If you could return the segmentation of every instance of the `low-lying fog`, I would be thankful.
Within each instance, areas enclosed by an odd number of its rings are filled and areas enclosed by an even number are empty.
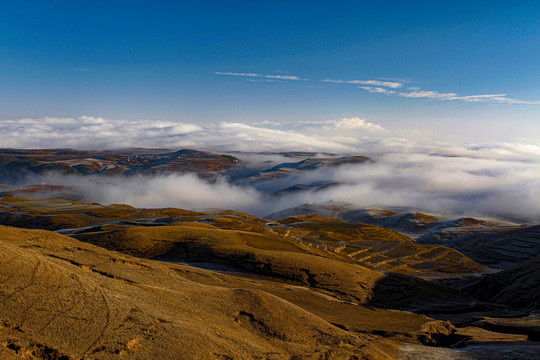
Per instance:
[[[181,175],[97,177],[93,176],[66,177],[50,176],[44,178],[27,180],[74,186],[83,194],[83,200],[104,203],[125,203],[140,207],[176,207],[190,209],[215,207],[243,211],[260,216],[308,202],[346,201],[362,207],[376,206],[383,207],[398,206],[445,214],[500,218],[525,222],[540,222],[540,145],[539,141],[502,142],[486,144],[442,141],[440,137],[405,137],[360,119],[354,118],[320,123],[309,123],[302,128],[269,128],[262,125],[231,124],[223,123],[217,125],[159,124],[140,122],[132,126],[133,137],[124,138],[123,146],[135,146],[137,137],[147,135],[142,144],[146,146],[157,145],[149,142],[163,140],[162,146],[178,148],[189,147],[223,153],[227,150],[254,151],[321,151],[342,154],[371,156],[374,162],[304,171],[264,183],[241,183],[224,176],[212,181],[202,180],[193,175]],[[93,137],[106,141],[111,128],[117,138],[120,125],[130,127],[129,123],[117,123],[98,118],[83,118],[59,121],[48,119],[45,124],[28,120],[4,124],[5,131],[25,131],[34,135],[35,147],[49,147],[48,139],[58,139],[68,132],[87,129],[85,141]],[[277,154],[233,153],[254,169],[263,170],[282,162],[299,161],[303,158],[286,158]],[[295,192],[280,196],[270,196],[271,191],[281,190],[296,184],[312,184],[318,182],[334,185],[315,191]],[[31,147],[22,136],[23,143],[16,143],[14,133],[6,145]]]
[[[326,167],[315,170],[298,172],[275,180],[242,185],[231,183],[225,175],[212,181],[203,180],[194,175],[124,176],[111,177],[87,176],[60,177],[51,175],[39,181],[76,187],[83,196],[83,200],[104,203],[126,203],[138,207],[176,207],[188,209],[205,208],[220,208],[238,210],[260,216],[264,216],[276,211],[310,202],[345,201],[364,207],[375,206],[384,207],[397,206],[459,216],[495,217],[522,222],[540,222],[540,170],[537,164],[522,161],[416,154],[389,154],[375,158],[375,162],[335,167]],[[280,196],[271,195],[271,191],[284,189],[296,184],[310,184],[318,182],[334,185],[318,190],[286,193]],[[255,167],[262,168],[259,161]],[[275,162],[266,164],[271,167]]]

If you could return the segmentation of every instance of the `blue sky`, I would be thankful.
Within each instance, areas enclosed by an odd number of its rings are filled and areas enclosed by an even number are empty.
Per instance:
[[[326,121],[344,118],[359,117],[392,130],[422,129],[459,137],[465,136],[488,141],[524,137],[540,139],[540,2],[536,1],[251,1],[58,1],[0,1],[0,119],[95,116],[109,119],[178,121],[189,123]]]

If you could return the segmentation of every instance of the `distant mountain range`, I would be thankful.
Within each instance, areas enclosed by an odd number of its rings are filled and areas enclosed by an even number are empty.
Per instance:
[[[84,151],[68,149],[33,150],[0,149],[0,179],[16,181],[19,176],[34,174],[44,174],[48,172],[53,172],[65,175],[89,175],[150,174],[172,172],[179,172],[183,173],[190,172],[203,176],[218,173],[240,165],[240,161],[235,157],[228,155],[218,155],[208,152],[186,149],[176,151],[152,149],[133,149],[109,151]]]

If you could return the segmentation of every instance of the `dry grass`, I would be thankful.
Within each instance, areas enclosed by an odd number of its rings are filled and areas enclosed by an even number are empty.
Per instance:
[[[418,335],[431,319],[413,314],[372,310],[347,305],[309,289],[271,281],[249,279],[197,269],[186,266],[161,263],[129,257],[50,232],[1,227],[0,246],[0,295],[3,303],[0,309],[0,355],[45,358],[67,359],[72,358],[103,359],[127,358],[132,359],[212,359],[293,358],[298,359],[368,357],[372,359],[387,359],[394,346],[388,341],[372,335],[364,335],[334,327],[328,320],[336,321],[344,327],[353,326],[352,321],[371,318],[375,315],[395,319],[390,326],[382,326],[383,330],[398,329],[401,323],[408,323],[406,329]],[[359,309],[349,320],[332,310]]]
[[[293,359],[390,358],[397,341],[435,343],[451,339],[452,324],[403,310],[427,312],[469,311],[478,304],[461,292],[413,277],[403,275],[454,277],[484,269],[458,252],[442,246],[419,245],[400,233],[372,225],[351,223],[314,215],[294,216],[272,226],[267,220],[232,211],[216,211],[206,214],[175,209],[138,209],[124,205],[105,206],[62,200],[37,200],[26,198],[4,198],[0,206],[0,219],[5,223],[50,228],[86,227],[72,234],[75,239],[45,231],[0,227],[0,358],[20,357],[50,359],[86,358],[91,359],[127,358],[134,359],[160,358],[167,359]],[[526,297],[514,296],[520,290],[536,295],[536,262],[495,277],[506,283],[500,302],[525,301]],[[225,264],[241,271],[237,273],[218,273],[184,265],[140,259],[153,258],[168,261],[198,261]],[[499,296],[485,279],[477,288],[490,301]]]
[[[458,277],[464,274],[472,274],[486,270],[483,266],[476,263],[457,251],[443,246],[417,244],[409,237],[392,230],[373,225],[357,223],[350,223],[340,220],[314,215],[302,215],[285,218],[279,221],[283,226],[274,230],[285,236],[300,241],[305,244],[348,256],[360,263],[377,269],[426,278],[449,277],[453,274]]]

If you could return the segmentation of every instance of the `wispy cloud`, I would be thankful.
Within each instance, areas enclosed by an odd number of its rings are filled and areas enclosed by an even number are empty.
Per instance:
[[[415,98],[426,98],[440,100],[453,100],[469,102],[487,102],[494,103],[517,104],[540,104],[540,101],[528,101],[510,98],[507,97],[507,94],[486,94],[478,95],[460,96],[456,93],[440,93],[436,91],[421,91],[417,88],[415,88],[416,91],[408,92],[400,92],[398,95],[402,97]]]
[[[465,96],[457,97],[456,100],[460,100],[470,102],[492,102],[496,103],[519,104],[540,104],[540,101],[527,101],[518,99],[508,98],[506,94],[498,94],[494,95],[479,95]]]
[[[378,93],[388,95],[394,95],[409,98],[422,98],[438,100],[454,101],[496,103],[501,104],[524,104],[535,105],[540,104],[540,101],[529,101],[511,98],[507,97],[507,94],[485,94],[461,96],[455,92],[443,93],[436,91],[431,91],[421,90],[421,88],[416,86],[408,87],[406,91],[397,92],[391,89],[403,88],[403,82],[391,81],[369,80],[347,80],[325,79],[321,82],[360,85],[367,85],[365,86],[358,86],[359,89],[365,90],[371,93]]]
[[[323,82],[336,83],[340,83],[360,85],[366,85],[382,87],[397,88],[399,88],[403,86],[403,84],[399,82],[384,81],[374,80],[341,80],[329,79],[320,80]]]
[[[530,101],[512,98],[508,97],[508,94],[483,94],[462,96],[454,92],[445,93],[436,91],[424,90],[417,86],[407,87],[407,90],[398,92],[394,89],[399,89],[404,88],[404,83],[411,81],[409,80],[382,78],[379,80],[350,80],[332,79],[328,78],[319,81],[326,83],[361,85],[357,88],[373,93],[398,96],[408,98],[419,98],[449,101],[457,101],[481,103],[506,104],[540,105],[540,100]],[[218,75],[246,77],[248,81],[272,82],[278,80],[308,81],[310,79],[305,79],[298,76],[290,75],[273,75],[253,73],[223,72],[214,72]],[[396,81],[381,81],[387,79]],[[314,86],[304,86],[307,87],[316,87]]]
[[[400,91],[399,96],[412,98],[426,98],[442,100],[452,100],[456,99],[457,95],[456,93],[441,93],[434,91],[415,91],[408,93],[401,92]]]
[[[245,77],[252,78],[262,78],[269,79],[286,80],[303,81],[308,80],[302,78],[298,76],[290,75],[269,75],[265,74],[249,73],[226,72],[216,72],[214,73],[218,75],[233,76]]]
[[[395,92],[396,91],[385,89],[386,88],[377,87],[361,86],[358,88],[366,90],[371,93],[380,93],[388,95],[394,94]]]

